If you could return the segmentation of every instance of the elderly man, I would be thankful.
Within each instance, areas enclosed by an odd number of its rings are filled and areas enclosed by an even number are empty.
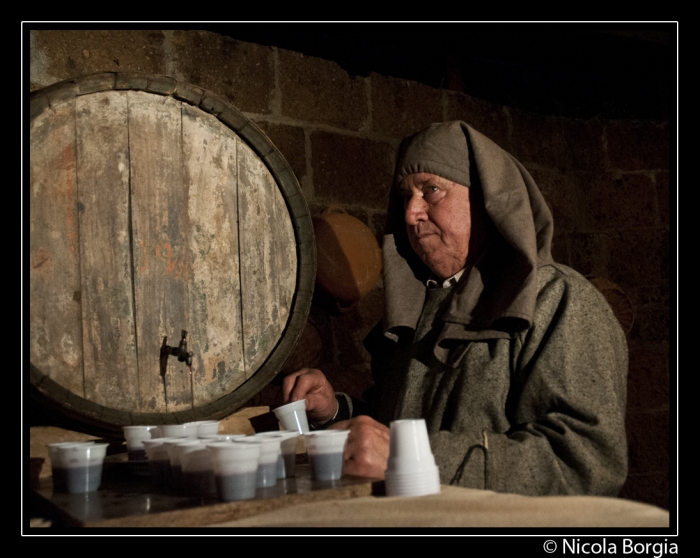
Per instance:
[[[404,142],[391,195],[388,231],[383,244],[386,303],[385,318],[365,341],[371,354],[375,387],[365,403],[335,392],[321,371],[307,368],[286,377],[281,392],[286,402],[306,398],[309,419],[318,427],[351,429],[345,456],[344,473],[379,478],[384,476],[389,450],[389,422],[400,418],[425,418],[442,483],[526,494],[617,494],[626,477],[627,449],[624,425],[626,393],[627,349],[624,334],[603,297],[582,275],[551,260],[552,217],[532,177],[516,159],[463,122],[436,123]]]

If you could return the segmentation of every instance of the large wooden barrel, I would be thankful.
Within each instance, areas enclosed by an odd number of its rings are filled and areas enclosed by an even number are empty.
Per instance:
[[[87,431],[120,431],[122,425],[175,423],[226,416],[245,404],[280,371],[302,333],[309,310],[315,275],[315,251],[311,219],[297,181],[287,162],[260,129],[228,102],[209,91],[162,76],[102,73],[67,81],[32,93],[30,100],[30,314],[30,380],[34,396],[84,423]],[[192,366],[177,358],[183,331]]]

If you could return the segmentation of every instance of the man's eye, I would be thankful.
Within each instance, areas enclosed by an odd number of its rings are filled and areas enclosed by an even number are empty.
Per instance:
[[[429,195],[437,193],[439,191],[438,187],[434,186],[426,186],[424,189],[424,195],[428,196]]]

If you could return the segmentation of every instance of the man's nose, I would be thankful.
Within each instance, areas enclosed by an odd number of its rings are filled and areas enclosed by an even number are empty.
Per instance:
[[[418,195],[414,195],[406,202],[405,213],[405,222],[409,225],[414,225],[421,221],[426,220],[427,218],[426,208],[427,204],[423,198]]]

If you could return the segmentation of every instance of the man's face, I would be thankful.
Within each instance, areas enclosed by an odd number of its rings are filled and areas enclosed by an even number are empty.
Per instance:
[[[409,241],[413,249],[424,262],[439,278],[445,279],[460,271],[466,264],[471,234],[470,188],[428,173],[417,173],[409,175],[400,183],[399,188],[404,201],[405,219]]]

